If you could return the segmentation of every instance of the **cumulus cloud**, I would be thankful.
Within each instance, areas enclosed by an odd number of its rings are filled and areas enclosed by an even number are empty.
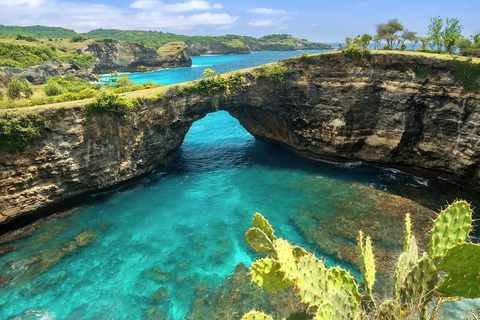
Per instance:
[[[210,5],[207,1],[194,0],[169,4],[154,0],[141,0],[133,1],[129,7],[123,8],[111,5],[97,4],[88,4],[77,2],[61,0],[2,0],[2,8],[0,15],[0,21],[6,25],[38,25],[60,26],[74,29],[78,32],[84,32],[97,28],[139,29],[148,30],[162,29],[181,30],[193,28],[197,26],[227,26],[232,25],[240,18],[226,13],[217,13],[207,12],[211,9],[220,9],[221,4]],[[197,11],[205,11],[200,13]]]
[[[268,15],[279,14],[286,14],[289,13],[285,10],[281,9],[260,8],[252,8],[246,10],[251,13]]]

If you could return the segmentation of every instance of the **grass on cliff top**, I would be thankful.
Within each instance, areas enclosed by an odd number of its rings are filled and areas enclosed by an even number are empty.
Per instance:
[[[172,56],[173,55],[177,55],[179,54],[186,49],[186,45],[185,42],[181,41],[177,41],[175,42],[171,42],[164,45],[157,50],[158,53],[162,55]]]

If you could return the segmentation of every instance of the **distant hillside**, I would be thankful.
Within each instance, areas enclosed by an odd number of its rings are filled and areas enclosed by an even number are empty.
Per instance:
[[[36,26],[28,26],[24,27],[18,26],[8,26],[0,25],[0,36],[15,36],[19,34],[22,34],[35,37],[41,37],[46,38],[50,37],[55,38],[59,38],[70,37],[76,34],[74,30],[58,27]]]
[[[240,50],[247,51],[251,50],[255,51],[262,50],[295,50],[299,48],[328,48],[332,46],[319,43],[310,42],[304,39],[299,39],[287,34],[270,35],[259,38],[235,35],[215,36],[189,36],[157,31],[117,30],[119,29],[97,29],[84,34],[85,35],[97,39],[108,38],[133,42],[140,42],[146,45],[157,49],[167,43],[177,41],[182,41],[188,44],[193,42],[198,43],[223,43],[234,48],[236,50]]]

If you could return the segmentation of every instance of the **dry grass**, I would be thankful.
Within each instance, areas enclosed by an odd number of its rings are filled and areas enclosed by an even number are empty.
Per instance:
[[[37,47],[42,47],[52,45],[56,47],[65,48],[69,52],[75,51],[81,49],[91,43],[95,41],[95,39],[89,39],[85,41],[81,42],[70,42],[70,38],[52,38],[52,41],[49,41],[48,38],[37,38],[36,37],[37,41],[30,42],[25,40],[17,40],[14,38],[5,37],[1,37],[0,42],[4,42],[21,45],[25,45]]]
[[[164,55],[176,55],[183,51],[186,47],[186,46],[185,42],[179,41],[175,41],[177,42],[171,42],[164,45],[157,50],[159,54]]]

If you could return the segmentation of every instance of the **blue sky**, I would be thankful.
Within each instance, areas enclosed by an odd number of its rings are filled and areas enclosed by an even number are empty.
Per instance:
[[[399,0],[395,1],[379,0],[246,0],[239,1],[223,0],[121,0],[113,1],[93,0],[1,0],[0,23],[6,25],[35,25],[60,26],[73,29],[78,32],[85,32],[93,29],[104,28],[154,30],[191,35],[212,35],[239,34],[259,37],[267,34],[286,33],[315,42],[343,42],[346,36],[352,37],[364,33],[375,34],[375,24],[385,23],[390,19],[396,18],[408,29],[422,35],[427,32],[430,18],[438,16],[444,18],[458,18],[463,26],[463,34],[468,36],[480,31],[480,0]]]

